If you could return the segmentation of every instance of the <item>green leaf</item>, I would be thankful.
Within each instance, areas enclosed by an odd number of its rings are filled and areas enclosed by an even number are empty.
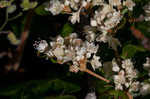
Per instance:
[[[121,57],[122,58],[124,59],[131,58],[138,52],[145,52],[146,50],[146,49],[140,46],[133,45],[131,44],[127,44],[129,45],[125,45],[122,50]]]
[[[30,82],[32,83],[28,86],[33,86],[30,88],[32,93],[37,94],[42,94],[46,92],[52,87],[51,83],[52,81],[45,80],[41,80],[41,81]]]
[[[108,92],[110,90],[112,90],[113,86],[109,85],[106,85],[106,83],[102,81],[96,81],[96,91],[100,94],[102,94]]]
[[[23,85],[18,85],[20,84],[16,85],[12,85],[8,86],[5,88],[1,88],[0,91],[0,95],[7,96],[11,96],[17,94],[19,92]]]
[[[68,36],[71,32],[72,33],[74,29],[73,28],[71,25],[72,24],[66,23],[63,27],[61,31],[61,36],[66,37],[64,36]]]
[[[137,30],[138,28],[141,32],[143,34],[147,37],[149,38],[150,36],[149,28],[146,27],[149,27],[150,23],[150,22],[146,21],[142,22],[140,22],[136,23]]]
[[[22,7],[24,11],[35,8],[36,7],[38,3],[36,2],[31,2],[28,0],[23,0],[23,1],[20,6]]]
[[[52,58],[50,58],[50,61],[53,63],[57,63],[57,60],[56,60]]]
[[[78,85],[68,82],[66,82],[62,80],[57,79],[53,81],[53,88],[55,91],[64,90],[64,93],[71,93],[76,92],[80,90],[80,87]]]
[[[49,12],[45,11],[44,7],[45,9],[45,6],[43,5],[41,5],[35,9],[34,12],[38,15],[45,16],[51,14]]]
[[[66,95],[62,96],[58,96],[56,97],[52,96],[46,97],[43,99],[76,99],[76,97],[74,96],[69,95]]]
[[[125,92],[124,91],[114,90],[110,90],[109,92],[109,96],[110,95],[115,97],[115,99],[118,99],[118,97],[121,97],[121,99],[128,99],[128,98]]]

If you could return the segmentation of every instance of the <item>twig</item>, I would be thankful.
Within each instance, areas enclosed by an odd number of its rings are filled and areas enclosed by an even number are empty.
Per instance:
[[[130,27],[132,28],[130,28],[132,33],[137,39],[141,40],[141,42],[144,47],[145,48],[150,51],[150,39],[144,36],[144,35],[141,31],[137,29],[133,26]]]
[[[128,92],[126,92],[127,95],[129,99],[133,99],[133,96]]]
[[[22,16],[23,13],[21,11],[20,13],[13,17],[8,19],[8,21],[11,21],[18,18],[18,17]]]
[[[80,60],[80,71],[85,72],[95,77],[108,83],[110,82],[110,81],[99,75],[86,68],[86,60],[84,59],[82,60]]]
[[[110,82],[110,81],[99,75],[95,73],[88,69],[86,69],[83,71],[95,77],[108,83]]]
[[[22,56],[24,49],[25,44],[29,34],[30,23],[31,23],[33,12],[31,9],[28,13],[26,21],[24,28],[24,30],[21,35],[21,41],[16,50],[17,53],[16,53],[14,65],[14,70],[17,70],[20,64],[22,57]]]

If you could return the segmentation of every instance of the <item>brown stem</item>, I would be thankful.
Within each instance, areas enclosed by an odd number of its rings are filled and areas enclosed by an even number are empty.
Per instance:
[[[144,47],[145,48],[150,51],[150,39],[146,37],[145,36],[141,31],[137,29],[133,26],[130,27],[132,33],[134,37],[142,41],[141,42],[141,43]]]
[[[133,99],[133,96],[128,92],[126,92],[127,95],[129,99]]]
[[[84,60],[80,60],[80,71],[85,72],[95,77],[108,83],[110,82],[110,81],[99,75],[86,68],[86,59],[82,59]]]
[[[108,83],[110,82],[110,81],[99,75],[95,73],[88,69],[86,69],[83,71],[95,77]]]
[[[24,30],[21,35],[21,41],[16,50],[16,55],[14,56],[15,58],[14,66],[14,70],[17,70],[20,64],[20,62],[22,58],[22,56],[24,49],[25,44],[29,34],[30,23],[31,23],[33,12],[34,11],[30,10],[27,15],[27,18],[25,23]]]

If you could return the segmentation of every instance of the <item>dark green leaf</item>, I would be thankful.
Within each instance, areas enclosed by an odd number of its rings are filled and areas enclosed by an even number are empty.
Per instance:
[[[73,32],[73,27],[70,25],[72,24],[66,23],[63,27],[61,31],[61,36],[65,37],[66,36],[67,36],[71,33]]]
[[[45,6],[43,5],[41,5],[34,10],[37,15],[45,16],[51,14],[47,11],[45,11]]]
[[[146,49],[140,46],[133,45],[131,44],[127,44],[129,45],[125,45],[122,50],[121,57],[124,59],[131,58],[138,52],[145,52],[146,50]]]
[[[56,96],[58,97],[50,96],[43,98],[45,99],[76,99],[76,97],[74,96],[69,95],[66,95],[62,96]]]

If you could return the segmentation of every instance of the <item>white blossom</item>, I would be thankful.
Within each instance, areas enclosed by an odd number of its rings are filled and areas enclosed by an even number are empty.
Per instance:
[[[130,85],[129,92],[135,92],[139,90],[140,86],[140,82],[136,81],[137,82],[134,82]]]
[[[92,0],[92,5],[94,6],[97,5],[95,6],[102,5],[104,1],[105,0]]]
[[[58,15],[61,11],[62,13],[62,11],[64,7],[64,5],[58,0],[50,0],[50,7],[45,8],[45,10],[49,11],[54,15]]]
[[[77,22],[79,23],[80,21],[80,10],[76,12],[74,12],[71,14],[73,15],[69,17],[69,20],[71,20],[71,23],[74,24]]]
[[[96,37],[95,33],[92,31],[87,31],[86,36],[85,37],[87,41],[91,42],[95,41],[95,37]]]
[[[112,61],[112,67],[113,65],[112,70],[115,72],[119,72],[120,69],[117,63],[116,62],[114,58]]]
[[[72,72],[77,73],[79,71],[79,67],[75,65],[73,65],[69,67],[69,71]]]
[[[130,11],[132,11],[134,6],[135,6],[135,3],[131,0],[125,0],[127,1],[123,1],[123,5],[127,7]]]
[[[101,62],[99,61],[100,57],[95,55],[94,55],[92,60],[90,62],[94,70],[102,66]]]
[[[143,95],[146,95],[150,93],[150,84],[148,83],[141,83],[140,93]]]
[[[43,53],[48,46],[48,42],[47,44],[46,40],[40,40],[42,41],[38,42],[40,44],[36,45],[36,49],[40,52]]]
[[[134,68],[133,64],[130,59],[125,59],[127,60],[123,60],[122,63],[122,69],[120,68],[122,70],[115,71],[114,67],[118,67],[118,66],[114,60],[111,62],[114,64],[113,68],[114,70],[112,71],[118,72],[118,75],[114,75],[114,79],[115,87],[116,90],[124,90],[122,86],[124,86],[124,87],[129,89],[128,91],[131,93],[139,91],[140,86],[140,82],[135,80],[137,77],[137,70],[135,69]],[[134,93],[133,95],[135,95]]]
[[[88,93],[85,97],[85,99],[97,99],[95,92],[92,92]]]
[[[64,56],[64,49],[61,47],[57,47],[56,50],[55,48],[53,52],[56,57],[59,58],[63,56]]]
[[[121,4],[121,0],[109,0],[109,4],[113,5],[114,6],[120,6]]]
[[[96,25],[97,27],[97,24],[96,20],[91,20],[91,26],[95,27]]]
[[[146,63],[143,64],[146,69],[146,67],[150,68],[150,58],[147,57],[146,59]]]

